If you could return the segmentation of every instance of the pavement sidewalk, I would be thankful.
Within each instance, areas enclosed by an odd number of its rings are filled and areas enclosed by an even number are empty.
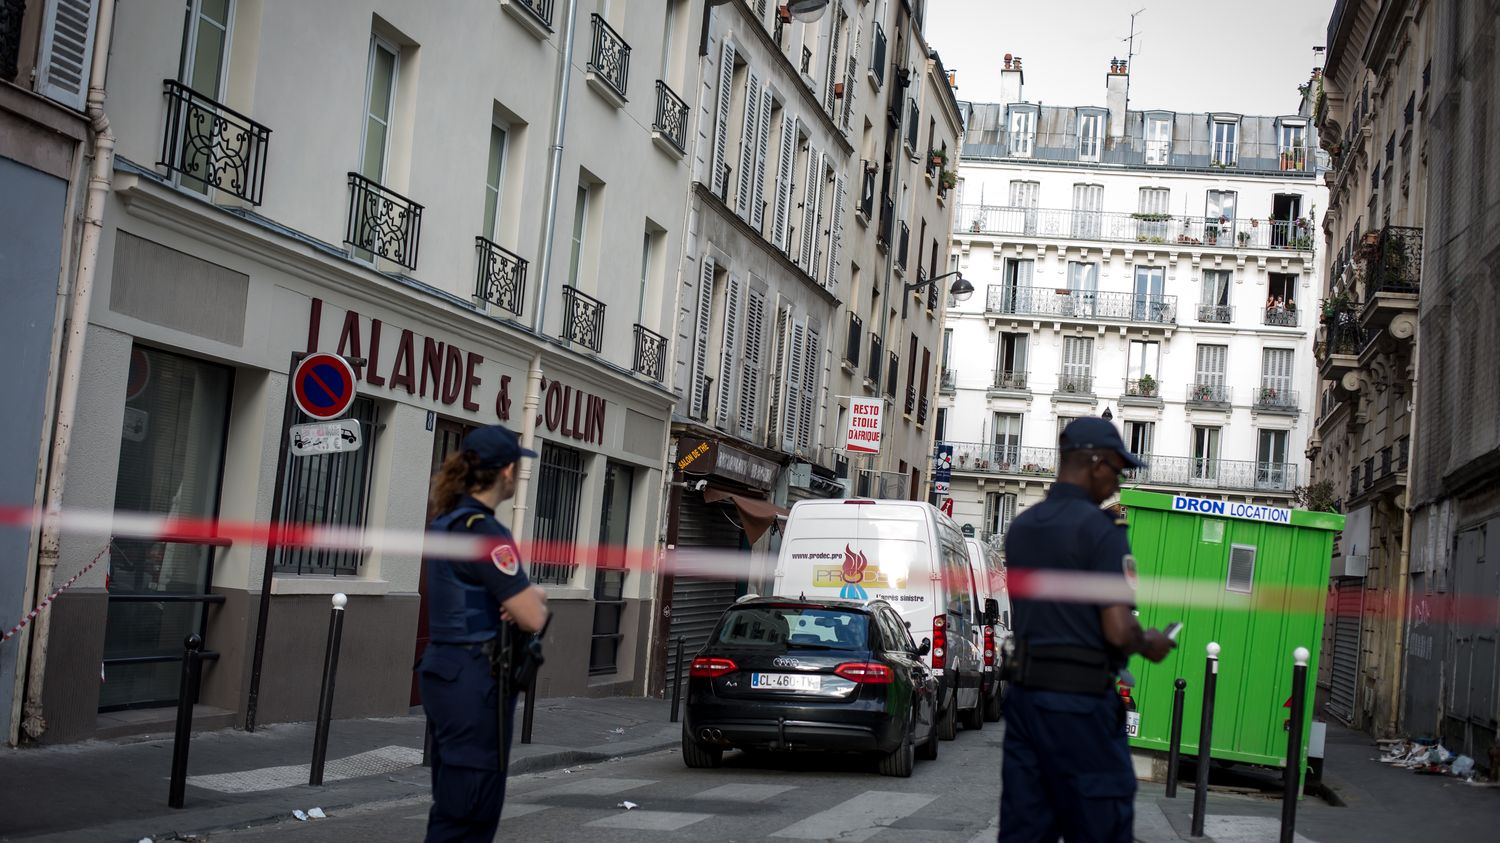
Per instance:
[[[1380,753],[1370,736],[1329,723],[1323,781],[1343,805],[1338,807],[1318,798],[1306,797],[1299,804],[1295,823],[1298,839],[1312,842],[1397,840],[1468,841],[1493,840],[1500,823],[1500,786],[1475,786],[1451,777],[1425,776],[1378,762]],[[1282,804],[1278,797],[1209,791],[1205,816],[1205,838],[1190,838],[1193,792],[1190,781],[1173,799],[1166,799],[1162,785],[1142,783],[1137,800],[1136,839],[1142,843],[1190,840],[1223,843],[1256,843],[1278,839]]]
[[[425,721],[419,711],[399,717],[333,721],[322,787],[307,785],[314,730],[312,722],[265,725],[252,734],[231,728],[193,734],[184,810],[167,807],[172,738],[169,733],[51,747],[0,750],[0,840],[71,841],[125,841],[189,839],[212,830],[252,825],[318,807],[328,811],[353,805],[421,797],[429,792],[428,771],[420,765]],[[655,698],[542,698],[535,709],[532,744],[520,744],[521,711],[516,716],[517,741],[512,752],[512,772],[521,773],[599,762],[678,745],[680,724],[669,723],[669,703]]]

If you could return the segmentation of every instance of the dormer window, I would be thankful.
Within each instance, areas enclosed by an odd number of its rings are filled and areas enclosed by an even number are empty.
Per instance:
[[[1035,144],[1037,114],[1035,108],[1012,108],[1009,117],[1009,154],[1013,157],[1028,158],[1032,156]]]
[[[1237,165],[1237,146],[1239,122],[1238,117],[1214,116],[1212,123],[1212,165],[1219,167],[1233,167]]]
[[[1165,165],[1170,161],[1172,130],[1172,119],[1170,115],[1147,115],[1146,123],[1145,162],[1149,165]]]
[[[1278,141],[1279,165],[1280,171],[1305,172],[1308,168],[1308,151],[1306,143],[1307,125],[1302,121],[1282,120],[1277,127]]]
[[[1081,112],[1079,116],[1078,137],[1078,160],[1086,162],[1097,162],[1101,160],[1105,114],[1100,112]]]

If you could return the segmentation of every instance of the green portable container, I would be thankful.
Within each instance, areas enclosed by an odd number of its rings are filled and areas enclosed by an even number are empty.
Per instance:
[[[1126,489],[1120,495],[1128,514],[1130,540],[1139,575],[1137,598],[1142,626],[1161,628],[1174,621],[1183,622],[1176,650],[1159,665],[1135,657],[1130,664],[1137,683],[1133,694],[1140,717],[1132,747],[1166,752],[1169,747],[1175,678],[1187,680],[1181,744],[1184,756],[1198,753],[1207,643],[1221,644],[1211,748],[1212,758],[1284,768],[1295,648],[1310,650],[1303,736],[1309,735],[1324,621],[1324,613],[1333,539],[1345,522],[1342,515]]]

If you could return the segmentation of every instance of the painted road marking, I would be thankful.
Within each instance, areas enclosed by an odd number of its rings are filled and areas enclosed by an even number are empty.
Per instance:
[[[655,784],[656,780],[621,778],[591,778],[565,782],[552,787],[540,788],[527,792],[527,797],[534,799],[538,797],[611,795]]]
[[[937,795],[875,791],[868,791],[831,808],[813,815],[769,835],[773,837],[804,839],[837,839],[843,841],[863,841],[873,836],[894,822],[915,812],[936,799]]]
[[[733,783],[713,788],[697,794],[690,798],[697,799],[736,802],[761,802],[796,788],[795,787],[770,785]]]
[[[715,816],[711,814],[667,811],[631,810],[618,809],[619,813],[583,824],[588,827],[659,831],[674,831]]]

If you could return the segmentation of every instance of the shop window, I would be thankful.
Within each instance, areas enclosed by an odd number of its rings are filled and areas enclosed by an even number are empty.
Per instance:
[[[279,517],[284,523],[321,525],[360,529],[367,522],[369,489],[379,429],[378,408],[372,399],[360,397],[354,401],[348,418],[359,421],[364,445],[357,451],[299,457],[289,456]],[[284,547],[276,551],[275,570],[280,573],[328,575],[358,575],[366,554],[363,548],[328,549],[324,548]],[[298,413],[298,422],[309,421]]]
[[[530,574],[535,583],[567,585],[570,581],[577,566],[574,550],[578,524],[578,511],[584,475],[582,451],[543,442],[541,449],[538,470],[538,483]]]

